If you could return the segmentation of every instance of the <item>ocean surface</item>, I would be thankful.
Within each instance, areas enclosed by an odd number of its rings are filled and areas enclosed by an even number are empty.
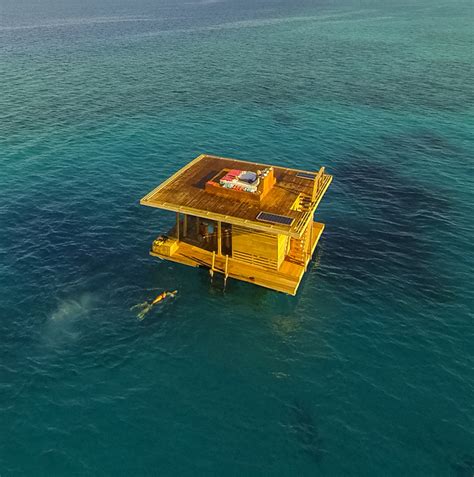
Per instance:
[[[407,1],[371,0],[153,0],[0,0],[0,476],[199,476],[440,476],[471,477],[474,473],[474,283],[473,152],[474,148],[473,31],[474,9],[472,1],[416,0]],[[201,152],[315,170],[324,165],[335,178],[316,215],[327,227],[296,298],[231,280],[226,289],[210,283],[208,272],[150,258],[148,251],[153,238],[171,226],[174,214],[139,206],[140,197]],[[165,290],[179,289],[179,295],[138,321],[130,307]]]

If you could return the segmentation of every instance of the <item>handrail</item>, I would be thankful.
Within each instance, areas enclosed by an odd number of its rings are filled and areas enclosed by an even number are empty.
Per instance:
[[[228,276],[228,265],[229,257],[227,253],[226,255],[225,267],[224,282],[224,289],[226,286],[226,284]]]
[[[314,202],[318,194],[319,190],[323,187],[324,181],[325,167],[321,167],[314,179],[314,182],[312,194],[312,201]]]
[[[214,250],[212,253],[212,260],[210,272],[209,271],[211,278],[212,278],[214,274],[215,260],[216,256],[216,252]]]

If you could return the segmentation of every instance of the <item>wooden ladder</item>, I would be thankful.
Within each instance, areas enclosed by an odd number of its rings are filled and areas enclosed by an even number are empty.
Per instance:
[[[220,269],[216,266],[216,253],[214,250],[213,252],[211,264],[211,269],[210,267],[209,272],[211,279],[211,283],[214,276],[214,272],[222,273],[224,277],[224,289],[225,291],[227,281],[229,274],[228,270],[229,266],[229,257],[226,253],[225,258],[224,270]]]

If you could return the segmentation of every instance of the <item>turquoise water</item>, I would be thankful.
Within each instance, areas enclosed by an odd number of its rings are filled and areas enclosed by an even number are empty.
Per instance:
[[[473,8],[471,2],[414,0],[409,2],[275,0],[79,2],[0,0],[0,474],[43,476],[89,475],[470,476],[474,475],[473,218]],[[311,169],[325,165],[335,178],[316,215],[327,227],[296,299],[232,280],[225,291],[210,284],[207,272],[149,258],[150,241],[173,222],[172,214],[138,206],[138,200],[172,172],[201,152]],[[180,294],[139,322],[129,308],[165,289],[178,289]]]

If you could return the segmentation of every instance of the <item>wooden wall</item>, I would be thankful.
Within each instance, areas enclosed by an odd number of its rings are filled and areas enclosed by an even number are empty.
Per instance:
[[[281,234],[279,234],[278,237],[278,267],[279,267],[287,255],[288,254],[289,246],[289,237]]]
[[[232,226],[232,257],[237,260],[253,265],[274,270],[278,269],[285,257],[287,249],[288,237],[281,235],[270,234],[239,226]]]

